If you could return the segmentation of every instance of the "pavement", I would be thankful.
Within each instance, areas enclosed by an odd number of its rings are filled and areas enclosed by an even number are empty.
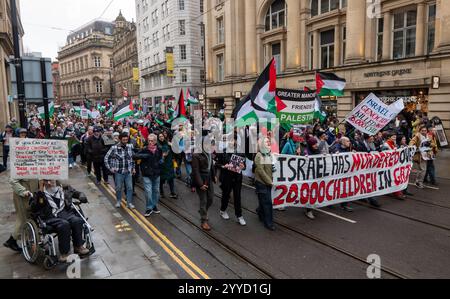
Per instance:
[[[89,223],[95,228],[93,235],[96,253],[89,258],[81,261],[81,279],[176,279],[177,275],[168,267],[148,244],[134,229],[132,225],[114,208],[109,200],[102,194],[81,169],[78,168],[70,171],[70,184],[76,189],[85,193],[89,200],[89,205],[83,205],[83,209],[89,219]],[[0,250],[0,279],[17,278],[66,278],[67,266],[58,266],[50,271],[45,271],[42,265],[32,265],[26,262],[21,254],[15,253],[1,245]],[[6,171],[0,175],[0,239],[2,244],[7,240],[14,228],[15,218],[14,207],[12,199],[12,191],[8,183],[9,175]]]

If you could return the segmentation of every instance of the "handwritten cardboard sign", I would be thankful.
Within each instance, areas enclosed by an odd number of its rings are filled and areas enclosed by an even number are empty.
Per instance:
[[[11,169],[11,179],[38,179],[61,180],[68,180],[68,144],[67,140],[30,139],[11,138],[10,143]]]
[[[346,117],[346,121],[352,125],[358,130],[366,134],[373,136],[375,135],[397,116],[405,107],[402,99],[388,106],[372,93]]]

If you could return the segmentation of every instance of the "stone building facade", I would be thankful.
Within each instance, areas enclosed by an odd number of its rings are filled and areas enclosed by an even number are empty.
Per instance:
[[[18,118],[18,108],[16,102],[11,102],[11,96],[13,96],[11,90],[11,78],[9,65],[10,57],[14,55],[13,39],[12,30],[10,0],[2,0],[0,3],[0,130],[4,129],[5,125],[9,122],[12,117]],[[16,0],[16,3],[19,15],[19,30],[21,37],[24,35],[22,24],[20,22],[20,2]],[[21,38],[19,43],[22,43]]]
[[[53,62],[52,64],[52,68],[53,88],[53,97],[55,100],[55,104],[58,105],[60,104],[61,90],[61,82],[60,71],[60,67],[58,62]]]
[[[186,94],[188,87],[193,94],[203,93],[204,79],[204,52],[202,32],[202,15],[204,11],[203,0],[136,0],[137,24],[137,33],[139,65],[141,80],[140,90],[141,98],[146,99],[149,104],[158,109],[161,103],[166,103],[160,107],[167,107],[167,103],[173,103],[178,97],[182,88]],[[167,75],[166,50],[173,50],[174,62],[173,77]]]
[[[94,103],[110,99],[112,94],[111,84],[112,80],[113,62],[114,24],[110,22],[100,21],[95,21],[78,29],[67,37],[67,44],[58,53],[58,60],[60,65],[61,85],[61,101],[65,102],[70,101],[80,102],[87,98]]]
[[[113,72],[114,97],[116,101],[120,100],[123,96],[125,89],[128,93],[128,96],[135,99],[139,98],[139,78],[136,83],[133,78],[133,69],[138,67],[138,59],[136,29],[136,24],[133,22],[128,22],[123,16],[121,12],[115,21],[113,56],[114,65]]]
[[[326,109],[336,114],[341,121],[368,93],[373,92],[389,103],[403,97],[408,109],[425,111],[430,118],[436,116],[440,117],[446,129],[450,129],[450,25],[450,6],[442,0],[401,0],[371,1],[353,0],[227,0],[207,0],[205,4],[207,48],[208,109],[213,110],[225,102],[227,106],[226,114],[230,115],[237,101],[234,96],[237,91],[248,93],[260,72],[273,57],[277,60],[278,88],[301,89],[305,86],[315,89],[315,72],[321,70],[335,73],[348,81],[344,97],[322,99]]]

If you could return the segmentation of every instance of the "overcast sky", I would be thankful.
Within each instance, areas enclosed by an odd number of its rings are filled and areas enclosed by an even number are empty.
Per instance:
[[[66,38],[70,31],[75,29],[101,16],[110,3],[112,3],[101,18],[108,21],[113,21],[118,15],[120,9],[127,20],[136,19],[135,6],[135,0],[21,0],[21,19],[25,30],[24,45],[26,52],[42,52],[44,57],[50,57],[55,60],[59,48],[65,45]]]

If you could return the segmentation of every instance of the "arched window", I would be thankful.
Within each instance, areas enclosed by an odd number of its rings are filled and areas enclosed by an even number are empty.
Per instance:
[[[286,5],[284,0],[275,0],[271,5],[266,15],[265,26],[265,31],[268,31],[276,29],[282,27],[286,26]]]

